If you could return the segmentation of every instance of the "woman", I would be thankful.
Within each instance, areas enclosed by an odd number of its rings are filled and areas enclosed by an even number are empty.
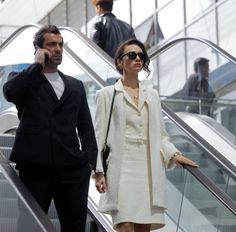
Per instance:
[[[115,64],[117,69],[122,76],[114,86],[109,86],[97,91],[96,100],[95,129],[100,154],[105,139],[112,98],[115,89],[116,90],[108,138],[108,143],[111,148],[111,152],[108,158],[108,168],[106,178],[103,174],[102,160],[100,155],[98,156],[95,178],[95,184],[97,189],[101,194],[99,205],[99,212],[111,214],[114,227],[119,232],[126,231],[145,232],[165,226],[164,217],[164,211],[166,207],[165,198],[165,167],[171,167],[174,163],[191,165],[195,167],[197,164],[182,155],[169,140],[164,128],[159,96],[156,90],[148,89],[141,85],[138,79],[138,74],[142,69],[149,74],[149,60],[144,45],[136,39],[132,39],[125,42],[118,47],[115,57]]]

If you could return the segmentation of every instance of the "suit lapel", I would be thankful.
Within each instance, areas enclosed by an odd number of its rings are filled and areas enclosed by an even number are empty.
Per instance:
[[[45,75],[42,74],[42,80],[44,88],[48,94],[52,97],[53,100],[56,104],[58,101],[58,99],[54,90],[52,86],[45,76]]]
[[[139,97],[139,109],[143,109],[142,108],[144,104],[146,100],[147,101],[148,96],[146,87],[140,84]]]
[[[129,96],[125,91],[122,83],[120,79],[116,82],[115,87],[115,89],[118,91],[122,91],[124,95],[124,98],[132,105],[136,108],[140,109],[138,110],[142,109],[143,105],[147,99],[148,96],[146,87],[142,85],[141,81],[139,84],[139,103],[138,108]]]

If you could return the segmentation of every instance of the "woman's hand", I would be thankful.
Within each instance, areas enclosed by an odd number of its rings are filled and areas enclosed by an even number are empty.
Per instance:
[[[107,188],[106,179],[102,172],[97,172],[99,173],[95,173],[95,186],[97,190],[99,193],[103,193],[107,191]]]
[[[183,155],[180,153],[175,153],[175,154],[172,158],[173,160],[176,164],[187,165],[194,167],[198,167],[197,163],[187,158]]]

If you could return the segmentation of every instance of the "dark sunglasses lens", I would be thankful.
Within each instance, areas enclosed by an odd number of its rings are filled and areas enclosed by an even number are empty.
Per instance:
[[[137,54],[134,52],[129,52],[127,55],[130,60],[132,60],[136,59]]]
[[[146,59],[145,58],[145,57],[144,53],[138,53],[139,58],[142,60]]]

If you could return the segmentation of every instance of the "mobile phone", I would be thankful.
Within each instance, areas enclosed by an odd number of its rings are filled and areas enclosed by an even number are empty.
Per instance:
[[[48,54],[45,54],[45,62],[44,60],[45,65],[47,62],[48,64],[49,58]]]

